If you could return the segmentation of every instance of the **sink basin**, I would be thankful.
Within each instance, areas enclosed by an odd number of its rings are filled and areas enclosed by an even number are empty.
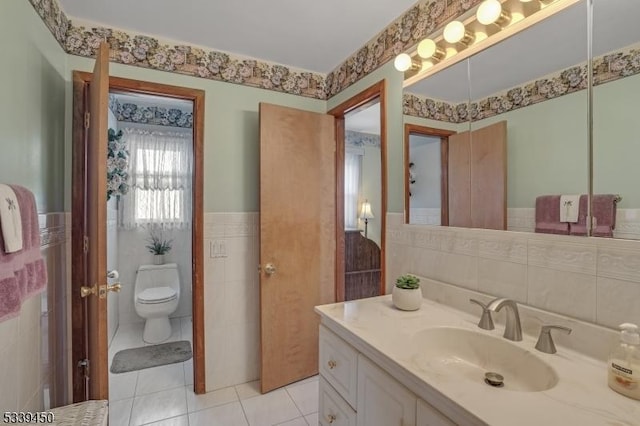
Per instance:
[[[500,388],[513,391],[534,392],[547,390],[555,386],[559,379],[553,368],[530,352],[500,337],[495,337],[469,330],[450,327],[439,327],[420,331],[413,336],[411,350],[415,355],[413,359],[421,369],[433,372],[444,377],[448,376],[465,379],[483,386],[492,387],[485,383],[485,374],[491,372],[504,376],[504,385]]]

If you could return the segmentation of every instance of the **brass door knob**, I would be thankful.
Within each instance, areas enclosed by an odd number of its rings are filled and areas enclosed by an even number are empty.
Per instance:
[[[327,422],[330,424],[334,423],[334,420],[335,422],[337,418],[336,417],[334,414],[330,414],[326,416]]]
[[[276,266],[271,263],[269,263],[265,265],[265,271],[267,275],[271,275],[275,273],[276,271]]]
[[[97,292],[97,287],[95,284],[93,287],[83,286],[81,286],[80,290],[80,294],[82,298],[84,298],[92,294],[96,294]]]
[[[329,360],[327,364],[328,364],[329,369],[333,369],[337,366],[337,362],[333,360]]]
[[[107,291],[116,292],[120,292],[122,286],[121,283],[113,283],[115,284],[107,285]]]

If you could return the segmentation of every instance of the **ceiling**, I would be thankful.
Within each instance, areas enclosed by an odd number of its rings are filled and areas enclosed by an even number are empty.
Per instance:
[[[351,113],[345,114],[345,130],[377,135],[380,135],[380,103],[376,101],[376,103],[367,108]]]
[[[312,2],[308,0],[178,0],[60,0],[63,10],[73,20],[78,19],[110,27],[200,46],[272,62],[319,73],[329,73],[413,5],[417,0],[325,0]]]
[[[511,88],[587,61],[587,13],[586,2],[582,1],[530,28],[470,58],[435,74],[405,89],[408,92],[453,103],[458,103],[485,98]],[[640,14],[640,0],[594,0],[593,25],[593,56],[597,57],[640,41],[640,27],[637,23],[637,19]]]

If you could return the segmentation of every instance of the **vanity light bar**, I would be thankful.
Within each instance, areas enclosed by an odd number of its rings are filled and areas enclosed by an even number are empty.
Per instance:
[[[476,8],[469,11],[458,19],[447,24],[442,32],[437,32],[420,42],[415,50],[404,54],[411,58],[410,67],[403,69],[395,68],[404,73],[404,88],[426,77],[467,58],[482,50],[507,38],[582,0],[542,0],[532,1],[512,0],[485,0]]]

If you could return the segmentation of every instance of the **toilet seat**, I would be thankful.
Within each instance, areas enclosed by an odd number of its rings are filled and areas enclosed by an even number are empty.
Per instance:
[[[163,286],[161,287],[154,287],[148,288],[138,294],[137,301],[141,304],[156,304],[165,303],[177,299],[177,294],[175,290],[170,287]]]

